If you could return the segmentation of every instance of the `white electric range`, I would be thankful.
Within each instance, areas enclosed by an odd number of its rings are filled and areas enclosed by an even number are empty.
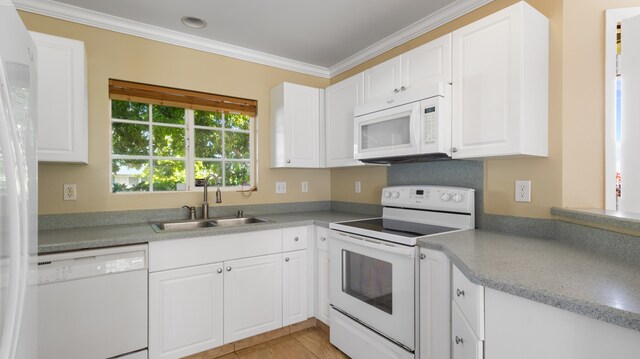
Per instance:
[[[331,343],[353,358],[415,358],[417,341],[418,270],[418,252],[417,241],[421,238],[475,228],[474,189],[437,186],[396,186],[383,188],[382,194],[383,216],[378,218],[331,223],[330,247],[330,263]]]

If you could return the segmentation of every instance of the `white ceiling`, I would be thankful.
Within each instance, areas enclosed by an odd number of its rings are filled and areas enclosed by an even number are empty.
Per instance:
[[[56,0],[15,0],[16,6],[25,10],[141,36],[172,43],[179,42],[188,47],[203,48],[207,51],[233,56],[233,52],[244,53],[261,59],[254,61],[286,68],[288,62],[304,72],[329,76],[334,75],[476,8],[492,0],[333,0],[315,1],[293,0],[235,0],[230,1],[210,0]],[[199,17],[209,23],[205,29],[191,29],[180,23],[183,16]],[[189,46],[183,42],[191,42],[200,46]]]

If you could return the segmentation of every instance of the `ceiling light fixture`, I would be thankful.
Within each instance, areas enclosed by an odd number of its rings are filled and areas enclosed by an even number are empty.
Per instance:
[[[190,16],[185,16],[180,19],[185,26],[196,29],[200,29],[205,27],[207,26],[207,22],[199,18]]]

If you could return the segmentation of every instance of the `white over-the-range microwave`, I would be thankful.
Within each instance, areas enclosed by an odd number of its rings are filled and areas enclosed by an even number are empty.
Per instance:
[[[380,101],[359,106],[354,109],[355,118],[354,125],[354,158],[363,162],[376,163],[382,163],[442,159],[451,157],[451,84],[439,82],[431,85],[396,95],[391,98]]]

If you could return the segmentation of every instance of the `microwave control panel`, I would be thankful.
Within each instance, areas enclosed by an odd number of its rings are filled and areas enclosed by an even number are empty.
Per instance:
[[[424,108],[423,113],[423,122],[424,130],[423,128],[424,138],[424,144],[431,144],[436,143],[438,135],[437,114],[437,109],[435,105],[429,105]]]

